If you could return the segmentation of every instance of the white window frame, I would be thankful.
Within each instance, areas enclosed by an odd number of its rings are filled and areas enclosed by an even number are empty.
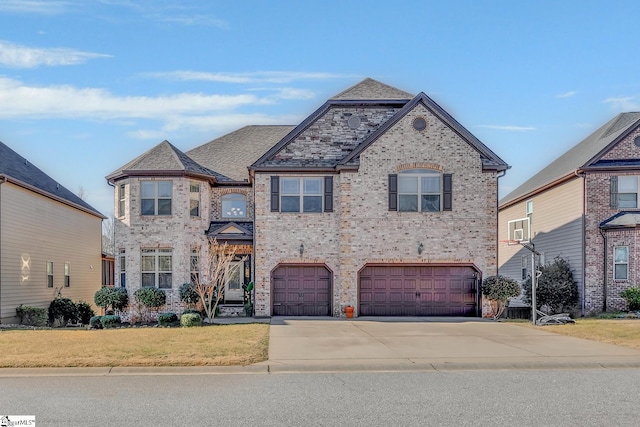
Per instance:
[[[191,217],[195,218],[201,216],[200,207],[201,209],[200,193],[201,195],[201,187],[200,183],[196,182],[190,182],[190,203],[189,212]]]
[[[126,189],[125,184],[120,184],[118,187],[118,216],[121,217],[125,215]]]
[[[121,249],[120,252],[120,287],[126,287],[126,254],[125,249]]]
[[[47,279],[47,287],[49,288],[53,288],[54,286],[54,263],[51,261],[47,261],[46,265]]]
[[[221,200],[221,214],[222,218],[247,218],[247,198],[245,194],[239,193],[230,193],[222,195]],[[244,206],[242,207],[234,206],[234,204],[238,204],[238,202],[242,202]]]
[[[533,223],[533,220],[534,204],[533,200],[528,200],[526,203],[526,217],[530,218],[529,219],[529,223],[530,227]]]
[[[70,287],[70,264],[69,262],[65,262],[64,267],[64,287]]]
[[[192,248],[190,255],[190,283],[194,285],[196,284],[198,279],[200,275],[199,264],[199,253],[198,248]]]
[[[618,208],[623,208],[621,209],[629,208],[633,209],[638,208],[638,191],[639,185],[638,180],[640,177],[633,175],[623,175],[617,177],[617,198]],[[621,196],[623,196],[622,198],[628,200],[621,200]]]
[[[173,181],[169,180],[149,181],[151,180],[142,180],[140,185],[141,205],[141,216],[170,216],[172,212]],[[150,200],[153,200],[153,213],[149,213],[145,211],[145,202]],[[150,197],[152,194],[145,194],[145,186],[147,191],[152,190],[154,196]],[[168,202],[168,213],[166,210],[167,200]],[[167,184],[169,189],[168,196],[167,193]]]
[[[425,169],[415,169],[413,170],[403,171],[397,174],[398,183],[397,187],[398,201],[397,208],[399,212],[438,212],[443,210],[443,177],[442,173]],[[438,205],[437,209],[424,209],[422,201],[423,196],[438,196]],[[430,191],[427,189],[423,189],[423,178],[438,178],[438,191]],[[415,197],[418,202],[414,209],[406,209],[402,201],[403,196],[408,196]],[[411,181],[415,180],[416,190],[414,191],[403,190],[403,182]]]
[[[172,274],[172,249],[162,248],[156,249],[141,249],[141,287],[154,287],[160,289],[172,289],[173,285]],[[145,282],[145,278],[153,277],[153,283]],[[148,264],[151,260],[152,262]]]
[[[613,261],[613,274],[614,280],[625,281],[629,279],[629,246],[614,246]],[[618,277],[618,266],[622,266],[625,265],[625,272],[624,270],[625,277]],[[621,250],[624,249],[626,253],[624,259],[620,260],[618,258],[618,250]]]
[[[324,177],[312,176],[314,177],[280,177],[280,190],[279,194],[280,200],[280,212],[289,213],[324,213]],[[284,201],[293,201],[297,196],[298,202],[297,210],[290,208],[286,208],[287,203]],[[317,202],[312,206],[306,206],[305,202],[309,201],[319,199],[319,206],[316,210]],[[286,188],[288,182],[291,184],[297,181],[297,187],[296,191]],[[311,184],[319,184],[318,190],[309,188]]]

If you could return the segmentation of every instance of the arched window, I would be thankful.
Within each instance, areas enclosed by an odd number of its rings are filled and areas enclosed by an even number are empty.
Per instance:
[[[247,209],[246,196],[242,194],[236,193],[226,194],[222,196],[222,218],[243,218],[247,217]]]

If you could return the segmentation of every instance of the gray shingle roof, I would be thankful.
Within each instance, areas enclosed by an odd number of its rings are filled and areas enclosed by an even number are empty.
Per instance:
[[[370,78],[367,78],[362,81],[340,93],[331,98],[334,100],[393,100],[408,100],[413,99],[414,95]]]
[[[106,218],[102,214],[87,203],[78,196],[57,182],[34,165],[0,141],[0,175],[3,176],[19,185],[25,184],[44,195],[72,205],[102,218]]]
[[[572,148],[550,163],[510,193],[500,200],[499,204],[501,208],[505,207],[536,192],[537,190],[576,172],[580,168],[586,167],[596,161],[598,157],[620,138],[638,125],[640,118],[640,113],[636,112],[619,114]]]
[[[248,167],[291,131],[295,126],[277,125],[255,125],[244,127],[186,152],[188,156],[203,165],[227,176],[235,181],[243,181],[249,178]]]
[[[221,182],[227,181],[231,181],[232,179],[215,171],[200,165],[187,155],[165,140],[120,168],[110,174],[106,178],[110,181],[128,175],[135,171],[144,172],[150,171],[155,172],[181,172],[186,174],[190,174],[210,176]]]

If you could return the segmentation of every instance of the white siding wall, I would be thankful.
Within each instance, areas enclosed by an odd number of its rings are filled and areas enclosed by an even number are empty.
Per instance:
[[[582,178],[577,177],[507,208],[501,209],[499,213],[499,240],[508,240],[508,221],[526,217],[526,204],[528,200],[533,200],[533,217],[531,232],[536,251],[544,254],[545,263],[551,263],[557,256],[568,260],[581,293],[584,275],[583,260],[583,232],[584,228],[583,211],[583,205],[584,195]],[[499,273],[522,282],[521,272],[522,256],[526,256],[528,272],[531,273],[531,252],[519,245],[510,246],[505,243],[499,243]]]
[[[0,235],[1,239],[0,256],[0,321],[5,324],[15,320],[15,307],[21,304],[46,308],[56,294],[56,289],[62,288],[62,295],[76,301],[83,300],[92,304],[94,294],[101,286],[101,219],[97,217],[7,182],[0,186]],[[46,266],[48,261],[52,261],[54,268],[54,288],[47,287],[47,275]],[[70,263],[70,287],[64,288],[64,266],[66,262]]]

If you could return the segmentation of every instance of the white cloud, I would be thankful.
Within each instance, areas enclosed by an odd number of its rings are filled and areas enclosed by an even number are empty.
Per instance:
[[[225,21],[203,11],[201,7],[190,6],[181,2],[172,1],[166,2],[159,2],[156,0],[138,1],[126,0],[99,0],[101,4],[111,7],[118,7],[125,8],[129,11],[140,15],[147,19],[159,22],[174,23],[186,26],[194,26],[196,25],[217,27],[223,29],[229,28],[229,24]]]
[[[55,66],[74,65],[82,63],[95,58],[106,58],[111,57],[110,55],[88,52],[65,48],[33,48],[19,45],[6,41],[0,40],[0,65],[15,68],[35,68],[41,66]]]
[[[489,129],[505,131],[518,132],[525,132],[537,130],[536,129],[535,127],[527,126],[502,125],[478,125],[477,127],[485,128]]]
[[[265,83],[274,83],[281,84],[296,81],[325,80],[348,78],[354,77],[351,75],[346,75],[322,72],[300,72],[278,71],[262,71],[243,73],[214,73],[180,70],[179,71],[160,73],[147,73],[146,75],[153,77],[171,79],[185,81],[207,81],[225,83],[242,83],[246,84]]]
[[[62,13],[66,11],[71,4],[67,1],[43,0],[2,0],[0,3],[0,12],[22,13],[45,14],[49,15]]]
[[[152,97],[144,96],[117,96],[103,89],[93,88],[78,88],[71,86],[49,86],[43,87],[27,86],[18,80],[0,77],[0,119],[20,117],[33,118],[80,118],[103,119],[132,119],[137,118],[165,120],[176,115],[209,114],[214,111],[225,111],[248,105],[260,105],[269,104],[273,101],[250,94],[228,95],[212,95],[189,93]]]
[[[611,97],[604,100],[603,102],[611,105],[617,111],[636,111],[640,110],[640,105],[636,100],[635,102],[635,97],[631,96],[625,97]]]
[[[570,91],[566,92],[556,95],[556,98],[567,98],[575,96],[578,93],[575,91]]]

